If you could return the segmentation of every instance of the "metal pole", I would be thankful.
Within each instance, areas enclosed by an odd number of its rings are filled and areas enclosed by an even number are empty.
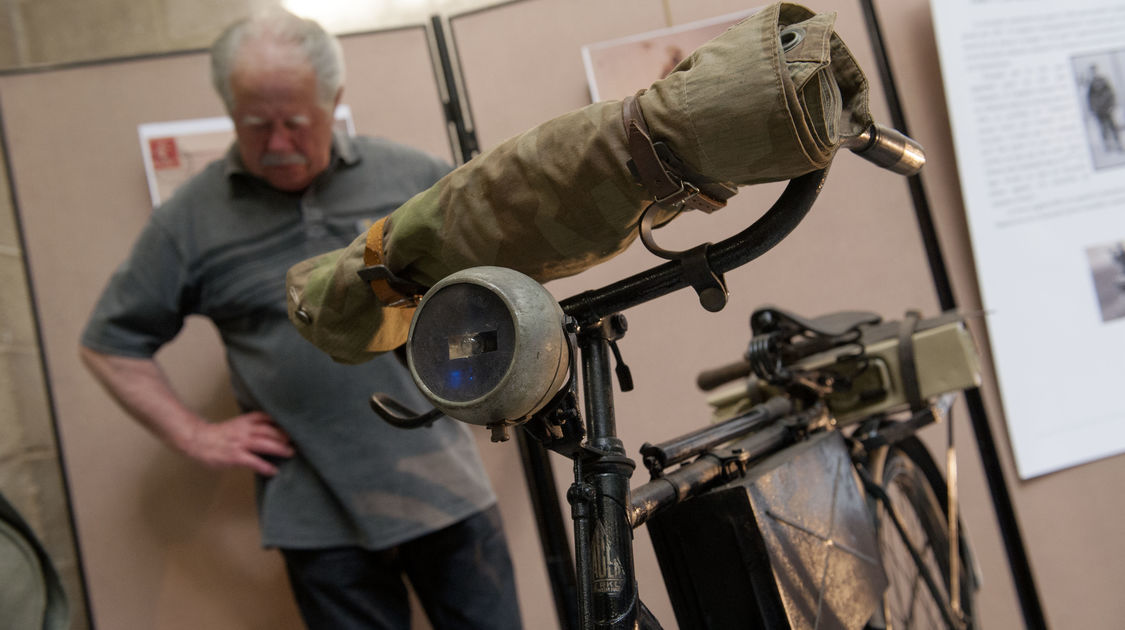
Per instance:
[[[982,463],[989,486],[994,509],[1004,543],[1026,626],[1031,629],[1046,629],[1047,627],[1019,526],[984,405],[978,389],[966,390],[966,400]],[[956,309],[956,303],[920,175],[908,177],[909,187],[940,305],[943,311]],[[909,136],[904,113],[899,99],[881,31],[872,0],[860,0],[885,91],[894,127]]]
[[[577,589],[574,564],[560,508],[556,481],[548,457],[548,452],[541,444],[529,438],[524,430],[516,430],[525,478],[531,500],[556,609],[560,630],[577,630],[578,624]]]
[[[576,630],[578,617],[578,599],[575,580],[574,560],[566,536],[564,521],[559,505],[559,491],[544,448],[533,440],[528,440],[521,429],[518,440],[525,479],[532,504],[561,630]],[[467,162],[480,152],[467,95],[461,79],[459,58],[448,20],[442,16],[434,15],[431,19],[427,32],[436,80],[445,115],[451,147],[456,161],[460,164]]]

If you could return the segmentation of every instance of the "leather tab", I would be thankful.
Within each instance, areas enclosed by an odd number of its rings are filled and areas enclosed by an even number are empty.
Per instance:
[[[898,358],[903,391],[912,411],[916,412],[922,409],[924,405],[921,394],[914,350],[913,336],[921,316],[915,311],[907,311],[899,327],[898,342]]]
[[[368,282],[377,299],[387,307],[408,308],[416,306],[421,299],[422,291],[406,286],[410,283],[402,282],[383,265],[383,239],[385,223],[388,217],[382,217],[368,229],[364,252],[364,263],[366,268],[359,271],[361,279]]]
[[[631,95],[622,100],[622,113],[627,147],[632,158],[631,165],[638,180],[652,196],[655,203],[665,207],[681,205],[690,209],[698,209],[709,213],[725,206],[727,199],[735,194],[736,190],[733,186],[711,181],[700,175],[694,178],[700,185],[688,180],[669,163],[677,161],[665,145],[653,141],[635,95]]]

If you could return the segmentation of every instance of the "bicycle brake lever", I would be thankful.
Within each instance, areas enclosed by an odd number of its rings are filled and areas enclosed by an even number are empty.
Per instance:
[[[667,260],[679,262],[684,278],[697,293],[701,307],[710,312],[718,312],[727,305],[729,292],[722,273],[716,272],[711,266],[708,259],[709,249],[712,244],[708,242],[683,251],[667,250],[656,243],[652,234],[659,204],[653,203],[643,213],[639,228],[640,240],[647,250],[657,256]]]

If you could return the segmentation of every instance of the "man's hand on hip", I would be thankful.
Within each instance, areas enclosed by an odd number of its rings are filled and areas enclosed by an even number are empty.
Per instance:
[[[189,437],[180,447],[186,454],[212,468],[249,468],[262,475],[273,476],[279,471],[266,457],[290,457],[295,453],[289,437],[265,412],[256,411],[237,416],[221,422],[197,424]]]

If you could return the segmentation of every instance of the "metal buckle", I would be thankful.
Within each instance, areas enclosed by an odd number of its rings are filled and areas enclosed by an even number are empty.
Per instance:
[[[654,202],[659,205],[672,206],[684,204],[689,199],[699,194],[699,189],[691,183],[681,179],[679,182],[679,189],[662,198],[654,196]]]

